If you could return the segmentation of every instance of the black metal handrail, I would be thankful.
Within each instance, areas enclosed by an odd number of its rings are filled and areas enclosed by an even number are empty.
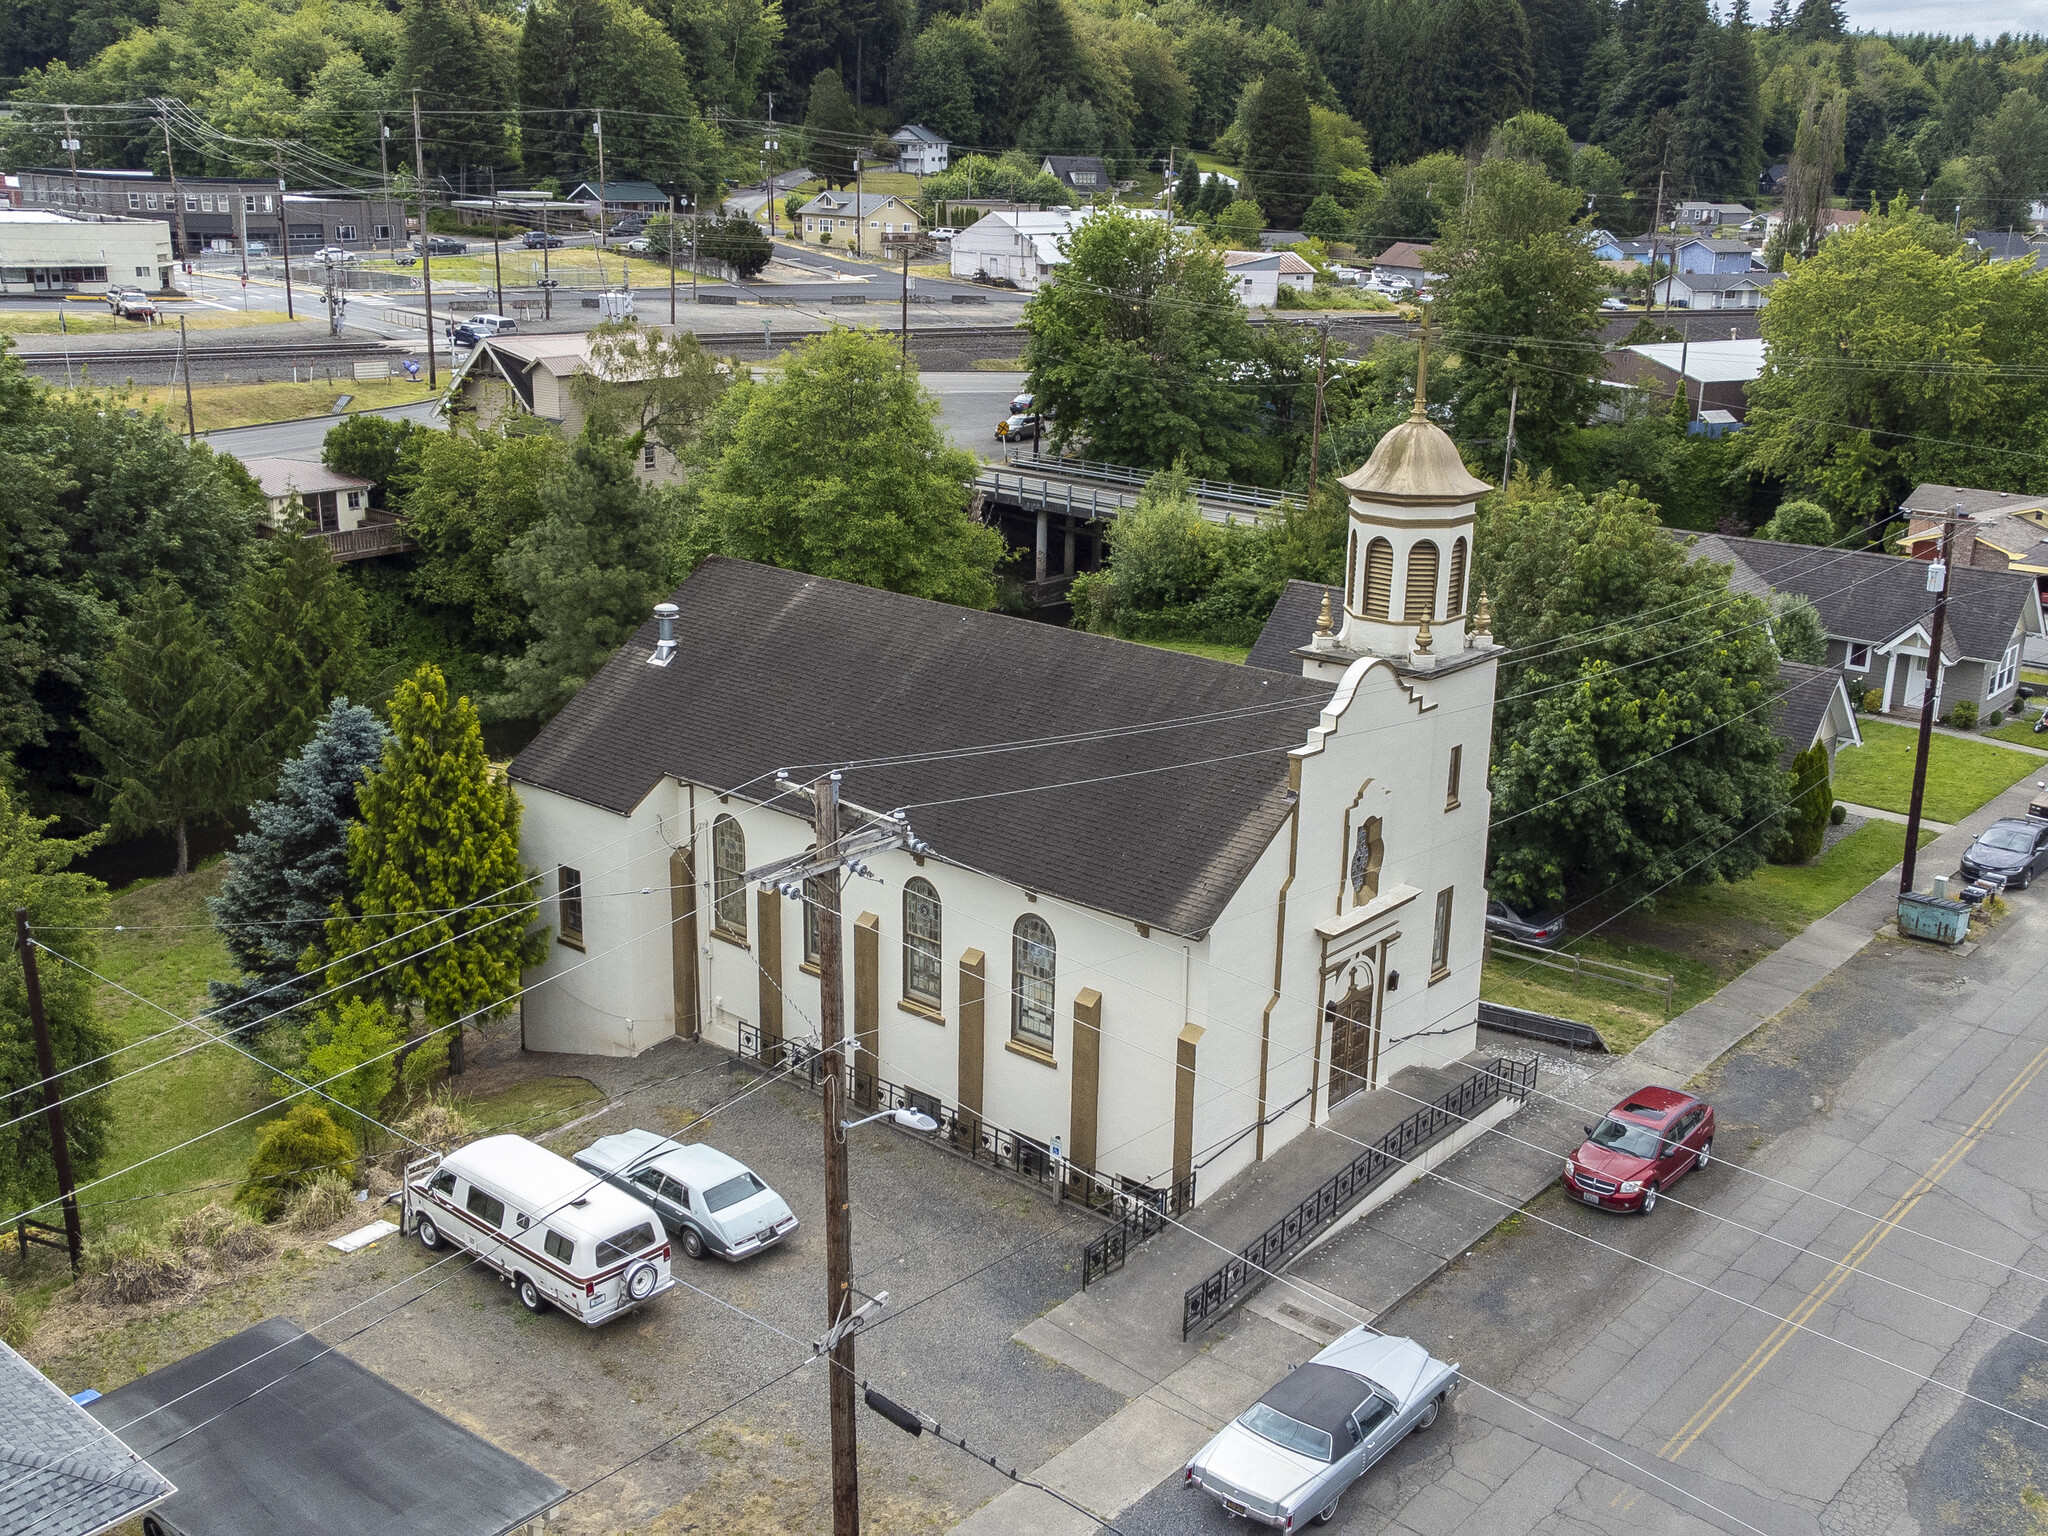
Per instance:
[[[1353,1159],[1279,1221],[1184,1295],[1183,1339],[1220,1318],[1314,1240],[1376,1186],[1452,1125],[1469,1119],[1504,1096],[1525,1101],[1535,1081],[1536,1062],[1497,1057],[1450,1090],[1412,1114]]]
[[[939,1126],[931,1139],[960,1155],[1050,1188],[1055,1200],[1075,1202],[1117,1223],[1116,1233],[1143,1227],[1138,1240],[1158,1230],[1161,1217],[1180,1214],[1193,1206],[1195,1177],[1191,1174],[1182,1186],[1161,1191],[1103,1174],[1056,1153],[1049,1143],[992,1123],[980,1115],[922,1090],[901,1085],[857,1068],[847,1068],[844,1088],[851,1103],[865,1113],[908,1108],[930,1116]],[[740,1022],[735,1056],[764,1067],[794,1069],[813,1091],[821,1091],[826,1067],[821,1049],[809,1043],[762,1039],[758,1025]],[[1147,1208],[1152,1215],[1134,1214],[1134,1206]]]

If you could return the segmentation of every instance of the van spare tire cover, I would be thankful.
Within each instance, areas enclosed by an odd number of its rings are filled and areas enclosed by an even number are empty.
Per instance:
[[[628,1296],[635,1301],[643,1300],[653,1293],[659,1281],[658,1271],[652,1262],[643,1262],[632,1269],[626,1277],[625,1288]]]

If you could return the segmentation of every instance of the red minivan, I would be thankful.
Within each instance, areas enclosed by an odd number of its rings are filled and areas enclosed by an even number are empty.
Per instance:
[[[1652,1211],[1661,1192],[1694,1168],[1703,1168],[1709,1164],[1716,1117],[1711,1106],[1695,1096],[1677,1090],[1649,1087],[1634,1093],[1608,1113],[1597,1126],[1587,1127],[1587,1139],[1565,1162],[1563,1181],[1574,1198],[1603,1209]]]

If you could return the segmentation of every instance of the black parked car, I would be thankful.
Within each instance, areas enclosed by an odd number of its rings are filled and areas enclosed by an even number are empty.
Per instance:
[[[1558,945],[1565,935],[1566,927],[1563,916],[1553,913],[1525,914],[1498,900],[1488,902],[1486,913],[1486,926],[1489,932],[1527,944],[1548,948]]]
[[[421,242],[414,242],[413,250],[423,250],[430,255],[454,256],[466,254],[469,249],[464,242],[445,236],[436,235],[427,237],[423,247]]]
[[[2048,866],[2048,820],[2027,817],[2001,819],[1980,835],[1962,857],[1961,870],[1965,877],[1973,880],[1989,875],[2004,877],[2008,888],[2026,889],[2036,875]]]
[[[550,232],[536,230],[525,233],[523,243],[527,249],[560,248],[565,244],[563,238]]]

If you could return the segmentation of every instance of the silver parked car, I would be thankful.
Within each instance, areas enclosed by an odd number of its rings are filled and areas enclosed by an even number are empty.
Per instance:
[[[576,1164],[652,1207],[686,1255],[696,1260],[710,1253],[733,1262],[748,1257],[784,1240],[800,1224],[784,1200],[744,1164],[704,1143],[684,1145],[650,1131],[635,1129],[604,1137],[573,1156]]]
[[[1381,1335],[1363,1326],[1348,1332],[1290,1374],[1218,1434],[1186,1465],[1185,1482],[1219,1500],[1227,1513],[1284,1530],[1330,1521],[1346,1488],[1412,1430],[1433,1425],[1458,1381],[1458,1366],[1439,1361],[1412,1339]]]

